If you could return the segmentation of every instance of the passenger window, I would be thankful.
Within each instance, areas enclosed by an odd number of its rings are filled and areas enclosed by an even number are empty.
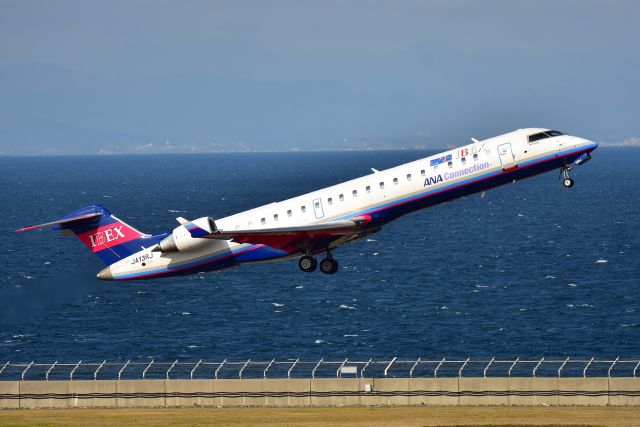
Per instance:
[[[366,186],[366,192],[369,193],[371,192],[371,188],[370,186]]]
[[[342,194],[339,195],[339,200],[342,201],[344,200],[344,195]]]
[[[288,209],[287,214],[290,218],[292,216],[292,212],[293,211],[289,210]]]
[[[357,190],[353,190],[352,193],[353,197],[357,197],[358,193],[357,194]]]
[[[279,216],[278,214],[274,214],[274,221],[278,221]]]
[[[461,160],[461,161],[463,165],[466,164],[466,157],[462,157]]]
[[[261,224],[264,225],[266,224],[266,220],[265,218],[261,218]]]
[[[448,167],[451,168],[452,168],[453,164],[452,161],[449,161],[448,163]]]
[[[476,161],[478,160],[478,154],[473,154],[473,160]]]
[[[421,170],[421,176],[423,176],[423,178],[426,174],[425,170]]]
[[[320,204],[319,202],[315,202],[315,204],[314,204],[316,209],[319,209],[320,208]]]
[[[331,198],[332,197],[328,198],[328,203],[330,206],[333,202],[333,199]]]
[[[399,179],[395,178],[393,180],[394,185],[397,185],[398,184],[398,180]]]
[[[380,189],[384,189],[385,185],[384,182],[381,182],[379,183]]]
[[[304,213],[306,212],[306,206],[302,205],[304,206],[301,206],[301,212]]]
[[[412,176],[411,174],[407,174],[407,181],[411,181],[412,180]]]

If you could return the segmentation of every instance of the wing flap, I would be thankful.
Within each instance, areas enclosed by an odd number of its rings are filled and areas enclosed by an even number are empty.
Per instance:
[[[303,246],[315,241],[336,239],[344,236],[361,233],[362,231],[371,220],[371,216],[364,215],[344,220],[332,221],[300,226],[229,231],[223,230],[218,230],[208,234],[198,237],[203,238],[221,240],[231,240],[237,243],[261,244],[275,248],[284,249]]]

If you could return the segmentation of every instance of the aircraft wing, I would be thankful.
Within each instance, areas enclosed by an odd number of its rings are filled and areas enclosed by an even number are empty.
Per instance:
[[[238,243],[263,244],[274,248],[286,250],[292,252],[305,248],[315,248],[314,242],[323,241],[330,241],[357,235],[367,231],[367,224],[373,219],[367,215],[363,215],[344,220],[330,221],[300,226],[227,231],[223,230],[215,230],[208,234],[194,237],[222,240],[231,240]]]

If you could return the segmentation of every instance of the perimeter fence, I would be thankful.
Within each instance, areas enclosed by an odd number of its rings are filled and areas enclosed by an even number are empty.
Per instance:
[[[459,377],[567,377],[571,378],[624,377],[636,377],[640,372],[640,359],[623,359],[619,357],[614,360],[562,358],[543,358],[534,360],[516,359],[449,359],[429,360],[421,358],[410,360],[395,357],[388,360],[326,360],[322,359],[313,361],[296,359],[257,361],[252,360],[190,361],[102,361],[90,361],[37,363],[33,361],[22,363],[7,362],[0,365],[0,381],[53,380],[105,380],[160,379],[302,378],[446,378]]]

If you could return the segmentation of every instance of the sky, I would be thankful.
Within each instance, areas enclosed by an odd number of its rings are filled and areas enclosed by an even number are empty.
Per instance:
[[[437,147],[467,143],[469,137],[485,138],[526,126],[555,128],[601,142],[617,142],[640,136],[640,1],[454,1],[332,1],[145,1],[58,1],[0,0],[0,154],[36,154],[321,149]]]

